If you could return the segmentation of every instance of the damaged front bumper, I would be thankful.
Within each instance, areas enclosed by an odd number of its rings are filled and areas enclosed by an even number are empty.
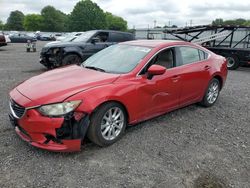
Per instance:
[[[13,114],[9,114],[10,121],[14,127],[17,134],[24,140],[28,142],[33,146],[43,149],[51,151],[60,152],[67,152],[80,151],[82,143],[86,134],[88,128],[89,122],[89,118],[88,114],[83,113],[79,112],[73,112],[69,114],[64,117],[55,118],[42,116],[36,109],[30,109],[25,112],[23,117],[19,119],[15,118]]]
[[[49,69],[58,67],[62,64],[61,63],[63,55],[61,49],[59,49],[57,48],[55,52],[55,49],[43,48],[40,54],[40,63],[45,66],[45,67]]]
[[[60,63],[58,57],[50,55],[43,55],[45,56],[40,56],[40,60],[39,62],[47,68],[50,69],[57,67]]]

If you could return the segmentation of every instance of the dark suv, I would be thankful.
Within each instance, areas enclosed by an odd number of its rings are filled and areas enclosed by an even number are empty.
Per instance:
[[[85,32],[74,40],[70,42],[61,42],[49,44],[45,45],[41,52],[40,57],[40,63],[49,69],[58,67],[71,64],[79,64],[85,60],[92,55],[105,48],[116,43],[125,41],[134,40],[134,35],[130,33],[124,32],[105,30],[94,30]]]

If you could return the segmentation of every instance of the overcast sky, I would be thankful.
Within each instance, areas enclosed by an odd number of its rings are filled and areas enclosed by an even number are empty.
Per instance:
[[[156,25],[162,26],[171,24],[172,25],[184,26],[192,20],[193,25],[208,24],[216,18],[230,19],[241,18],[250,19],[250,0],[177,0],[92,0],[95,2],[105,11],[109,11],[116,15],[120,16],[127,20],[130,28],[134,27],[139,28],[153,27],[155,19],[156,21]],[[0,0],[0,20],[6,22],[10,12],[14,10],[21,10],[24,14],[35,13],[39,13],[44,6],[51,5],[60,10],[68,14],[72,11],[74,6],[79,0]]]

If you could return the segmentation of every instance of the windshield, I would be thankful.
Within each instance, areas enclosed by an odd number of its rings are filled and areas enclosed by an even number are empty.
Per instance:
[[[81,34],[81,35],[73,40],[75,42],[85,42],[97,32],[95,31],[88,31]]]
[[[67,37],[61,40],[61,42],[70,42],[77,38],[76,36],[67,36]]]
[[[104,72],[117,73],[127,73],[133,70],[139,63],[141,59],[142,59],[150,52],[151,48],[145,47],[126,45],[120,44],[116,44],[118,45],[113,45],[97,53],[86,60],[82,65],[83,66],[87,68],[91,68],[96,70],[100,70]]]

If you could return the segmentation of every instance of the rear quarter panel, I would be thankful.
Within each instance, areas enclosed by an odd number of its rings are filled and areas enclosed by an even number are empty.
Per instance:
[[[211,73],[212,77],[216,77],[216,76],[221,78],[221,89],[224,86],[226,81],[228,72],[227,67],[227,62],[225,58],[221,56],[217,55],[215,55],[211,58],[211,62],[213,66],[212,65]]]

